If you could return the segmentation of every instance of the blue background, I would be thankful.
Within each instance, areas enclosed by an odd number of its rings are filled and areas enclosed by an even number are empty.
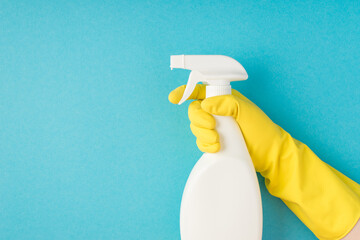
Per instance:
[[[360,183],[359,139],[360,95],[360,1],[270,1],[164,1],[0,1],[0,239],[179,239],[179,209],[183,187],[192,167],[201,154],[190,131],[186,105],[178,106],[169,103],[166,96],[174,88],[187,82],[188,71],[169,71],[169,58],[170,54],[221,54],[233,57],[243,64],[249,75],[249,80],[232,85],[260,106],[272,119],[295,137],[308,145],[325,161]],[[280,200],[269,195],[260,177],[264,211],[264,239],[316,239],[313,235]]]

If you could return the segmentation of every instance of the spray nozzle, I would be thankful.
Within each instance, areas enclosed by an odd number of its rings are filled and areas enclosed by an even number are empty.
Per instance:
[[[187,85],[181,100],[180,99],[179,105],[188,99],[195,88],[197,83],[202,82],[208,85],[230,85],[230,81],[235,81],[246,80],[248,76],[245,70],[241,64],[235,60],[233,58],[221,55],[172,55],[170,59],[170,65],[171,69],[176,68],[191,70]]]

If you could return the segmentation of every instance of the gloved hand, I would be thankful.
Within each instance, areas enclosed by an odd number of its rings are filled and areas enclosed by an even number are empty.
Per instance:
[[[190,104],[188,113],[191,123],[190,127],[193,133],[197,138],[197,145],[201,151],[214,153],[220,150],[219,137],[215,129],[217,123],[211,114],[233,117],[240,127],[256,170],[264,177],[266,186],[271,194],[282,199],[283,201],[319,239],[341,239],[353,228],[360,216],[360,185],[345,176],[318,158],[306,145],[291,137],[292,136],[270,120],[268,116],[259,108],[236,90],[232,90],[232,95],[217,96],[205,99],[205,85],[198,84],[189,99],[197,99]],[[169,99],[174,104],[178,103],[184,93],[185,85],[170,92]]]

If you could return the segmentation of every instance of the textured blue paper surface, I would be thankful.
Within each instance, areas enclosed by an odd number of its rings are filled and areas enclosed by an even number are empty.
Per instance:
[[[243,64],[249,75],[248,81],[232,85],[260,106],[273,120],[298,139],[306,143],[319,157],[356,181],[360,182],[359,138],[360,96],[360,1],[249,1],[0,1],[0,10],[0,239],[120,239],[125,240],[148,239],[179,239],[179,209],[182,191],[192,167],[201,155],[190,132],[186,106],[175,106],[168,102],[167,95],[174,88],[187,82],[187,71],[169,71],[169,58],[170,54],[221,54],[233,57]],[[264,211],[264,239],[316,239],[313,235],[280,200],[269,195],[260,177]]]

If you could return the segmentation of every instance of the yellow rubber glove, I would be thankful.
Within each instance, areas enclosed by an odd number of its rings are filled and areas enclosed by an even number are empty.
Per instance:
[[[231,95],[218,96],[205,99],[205,86],[199,84],[189,99],[199,99],[190,103],[188,112],[191,123],[191,130],[197,138],[197,145],[201,151],[216,153],[220,148],[219,137],[215,129],[216,121],[210,114],[234,117],[241,129],[256,170],[265,178],[266,187],[271,194],[282,199],[283,201],[319,239],[341,239],[353,228],[360,216],[360,185],[350,179],[319,159],[306,145],[293,138],[279,126],[272,122],[266,114],[253,103],[234,89]],[[170,93],[169,100],[173,103],[178,103],[184,92],[185,86],[181,86]]]

